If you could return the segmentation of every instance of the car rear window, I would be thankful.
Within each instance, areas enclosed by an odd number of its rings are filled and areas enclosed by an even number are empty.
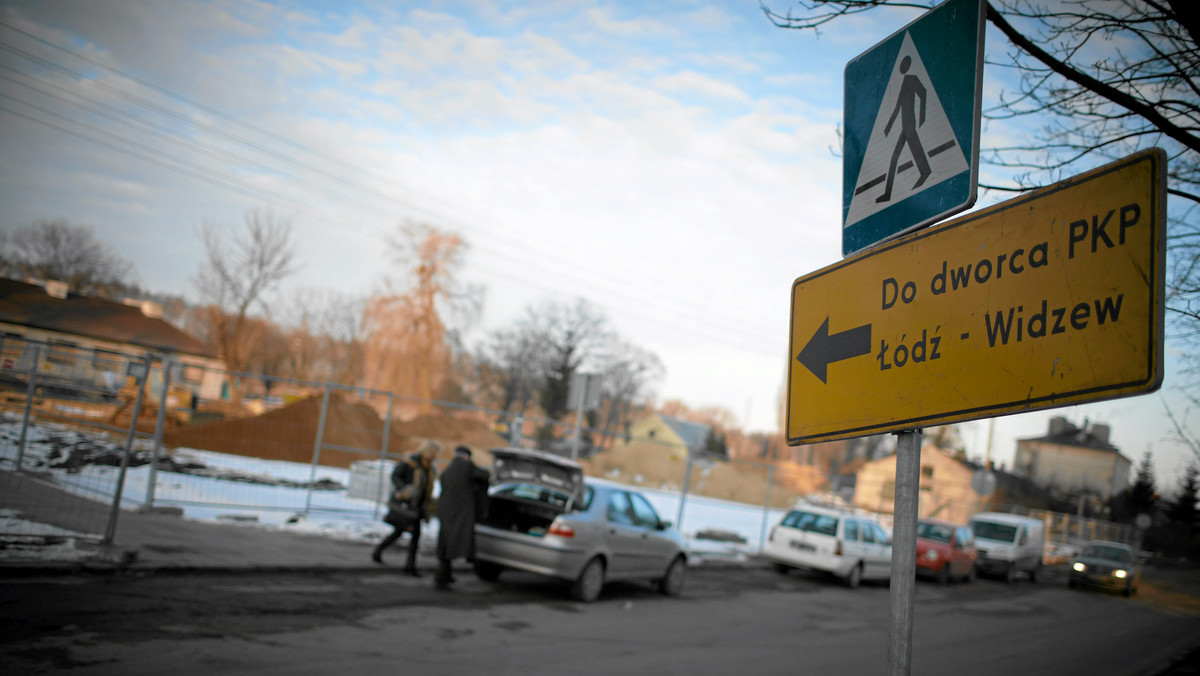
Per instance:
[[[1010,542],[1014,542],[1018,528],[1014,526],[993,523],[985,521],[977,521],[973,523],[973,532],[976,537],[997,541]]]
[[[499,486],[492,490],[492,495],[498,497],[514,498],[544,503],[562,509],[566,507],[569,498],[567,494],[534,484],[516,483]]]
[[[859,541],[859,525],[857,521],[852,520],[848,520],[845,525],[844,534],[845,539],[849,541]]]
[[[785,526],[808,532],[812,532],[832,536],[836,534],[839,518],[834,516],[813,513],[800,510],[792,510],[780,524]]]
[[[917,536],[922,538],[947,543],[951,542],[952,536],[954,529],[949,526],[927,522],[918,522],[917,529]]]

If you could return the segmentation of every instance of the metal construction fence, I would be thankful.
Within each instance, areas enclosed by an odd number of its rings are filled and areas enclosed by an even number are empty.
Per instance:
[[[797,478],[771,464],[741,459],[715,459],[661,439],[639,439],[563,422],[459,403],[426,400],[348,385],[299,381],[267,375],[223,371],[157,354],[135,354],[23,340],[9,336],[0,343],[0,536],[47,540],[69,537],[110,544],[117,535],[121,509],[175,509],[191,518],[243,520],[283,524],[318,514],[351,530],[376,522],[384,509],[392,464],[427,438],[450,446],[461,443],[480,451],[504,445],[532,446],[536,431],[550,430],[550,451],[579,458],[598,479],[639,485],[666,518],[691,531],[726,523],[731,540],[760,544],[769,522],[798,497]],[[630,466],[612,459],[611,446],[639,446]],[[691,515],[725,509],[727,516],[691,519]],[[599,452],[589,441],[606,439],[610,451]],[[241,389],[242,403],[232,404],[231,384]],[[482,464],[491,458],[484,452],[475,458]]]
[[[44,542],[72,538],[111,543],[117,535],[121,509],[173,509],[197,519],[242,520],[281,525],[316,516],[346,532],[371,535],[385,506],[392,464],[427,438],[449,446],[465,444],[480,452],[476,462],[490,462],[486,449],[507,445],[532,446],[538,429],[551,431],[548,451],[580,457],[592,477],[638,486],[666,519],[672,519],[686,535],[723,538],[749,549],[760,549],[768,529],[786,509],[827,479],[816,468],[710,456],[660,438],[634,438],[553,420],[460,403],[427,400],[342,384],[299,381],[267,375],[230,372],[150,353],[137,354],[35,342],[7,336],[0,340],[0,536]],[[1105,538],[1140,545],[1140,532],[1132,527],[1072,515],[1022,510],[1047,523],[1047,540],[1059,543]],[[243,403],[231,403],[230,384],[242,390]],[[878,518],[889,523],[888,505],[880,505]],[[608,439],[602,452],[588,440]]]
[[[1079,515],[1042,510],[1016,509],[1016,511],[1044,522],[1046,526],[1046,540],[1051,545],[1069,544],[1080,545],[1090,540],[1104,540],[1124,543],[1139,549],[1142,543],[1143,531],[1132,525],[1115,523],[1093,517],[1084,517]]]

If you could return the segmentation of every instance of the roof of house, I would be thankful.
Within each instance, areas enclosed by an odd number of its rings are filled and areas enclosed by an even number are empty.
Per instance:
[[[1093,433],[1092,429],[1084,429],[1068,425],[1065,429],[1039,437],[1018,439],[1018,443],[1023,442],[1038,442],[1057,445],[1078,447],[1110,452],[1119,453],[1119,449],[1103,438]]]
[[[694,451],[704,450],[710,429],[709,425],[689,421],[661,414],[660,417],[685,444],[689,450]]]
[[[147,317],[140,308],[100,298],[70,294],[64,299],[52,297],[40,286],[7,279],[0,279],[0,322],[15,324],[56,332],[125,344],[144,349],[214,358],[219,357],[215,350],[196,338],[172,326],[164,320]]]

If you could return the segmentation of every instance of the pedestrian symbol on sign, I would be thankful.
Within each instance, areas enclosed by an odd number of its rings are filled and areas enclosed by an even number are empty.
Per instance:
[[[905,33],[877,111],[844,225],[848,227],[888,207],[970,169],[938,96],[935,84],[930,78],[910,36]]]
[[[876,198],[876,202],[886,202],[890,201],[899,156],[907,145],[920,174],[917,181],[912,185],[914,190],[922,185],[928,178],[931,172],[927,158],[919,137],[917,127],[925,124],[926,114],[926,91],[919,78],[908,73],[911,63],[911,57],[905,56],[900,63],[899,70],[904,76],[896,105],[884,129],[884,136],[888,135],[898,115],[901,120],[901,130],[892,155],[887,176],[885,191],[880,197]],[[918,97],[920,101],[918,122],[914,113]]]

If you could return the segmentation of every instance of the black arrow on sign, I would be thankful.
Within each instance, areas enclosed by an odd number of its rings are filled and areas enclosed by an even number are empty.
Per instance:
[[[828,316],[796,358],[801,363],[823,382],[827,384],[826,375],[828,365],[835,362],[867,354],[871,352],[871,325],[868,324],[830,335],[829,330],[829,319]]]

